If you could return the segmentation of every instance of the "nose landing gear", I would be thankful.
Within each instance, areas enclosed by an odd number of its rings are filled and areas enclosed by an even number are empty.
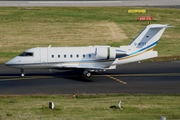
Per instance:
[[[21,77],[24,77],[25,75],[24,69],[21,69]]]

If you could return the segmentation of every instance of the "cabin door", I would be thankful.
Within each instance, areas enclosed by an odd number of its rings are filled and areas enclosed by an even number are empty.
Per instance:
[[[48,48],[40,48],[40,62],[43,63],[47,63],[48,61]]]

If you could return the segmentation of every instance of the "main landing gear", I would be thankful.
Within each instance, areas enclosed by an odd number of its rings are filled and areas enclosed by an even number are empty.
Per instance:
[[[86,77],[91,77],[91,72],[87,70],[84,70],[83,75]]]
[[[21,69],[21,77],[24,77],[25,74],[24,69]]]

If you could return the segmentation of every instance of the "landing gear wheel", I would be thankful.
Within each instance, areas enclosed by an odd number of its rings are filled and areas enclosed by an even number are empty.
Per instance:
[[[91,75],[91,73],[89,71],[86,75],[86,77],[90,77]]]
[[[85,77],[91,77],[91,72],[90,72],[86,70],[83,72],[83,73]]]
[[[21,77],[24,77],[24,74],[22,72]]]
[[[21,69],[21,77],[24,77],[25,73],[24,74],[24,69]]]

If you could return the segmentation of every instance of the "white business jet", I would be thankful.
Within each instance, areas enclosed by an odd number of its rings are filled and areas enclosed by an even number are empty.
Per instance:
[[[158,42],[158,41],[162,35],[165,29],[169,27],[168,25],[156,24],[151,24],[144,28],[144,30],[129,44],[131,45],[116,47],[104,46],[100,46],[78,47],[42,47],[32,48],[24,52],[12,59],[7,62],[6,65],[7,66],[16,68],[21,69],[21,76],[24,76],[25,74],[24,70],[27,69],[81,69],[84,71],[82,72],[86,77],[90,77],[92,72],[99,71],[103,71],[112,69],[116,69],[117,65],[129,63],[143,60],[155,57],[158,55],[157,51],[153,51],[154,48]]]

